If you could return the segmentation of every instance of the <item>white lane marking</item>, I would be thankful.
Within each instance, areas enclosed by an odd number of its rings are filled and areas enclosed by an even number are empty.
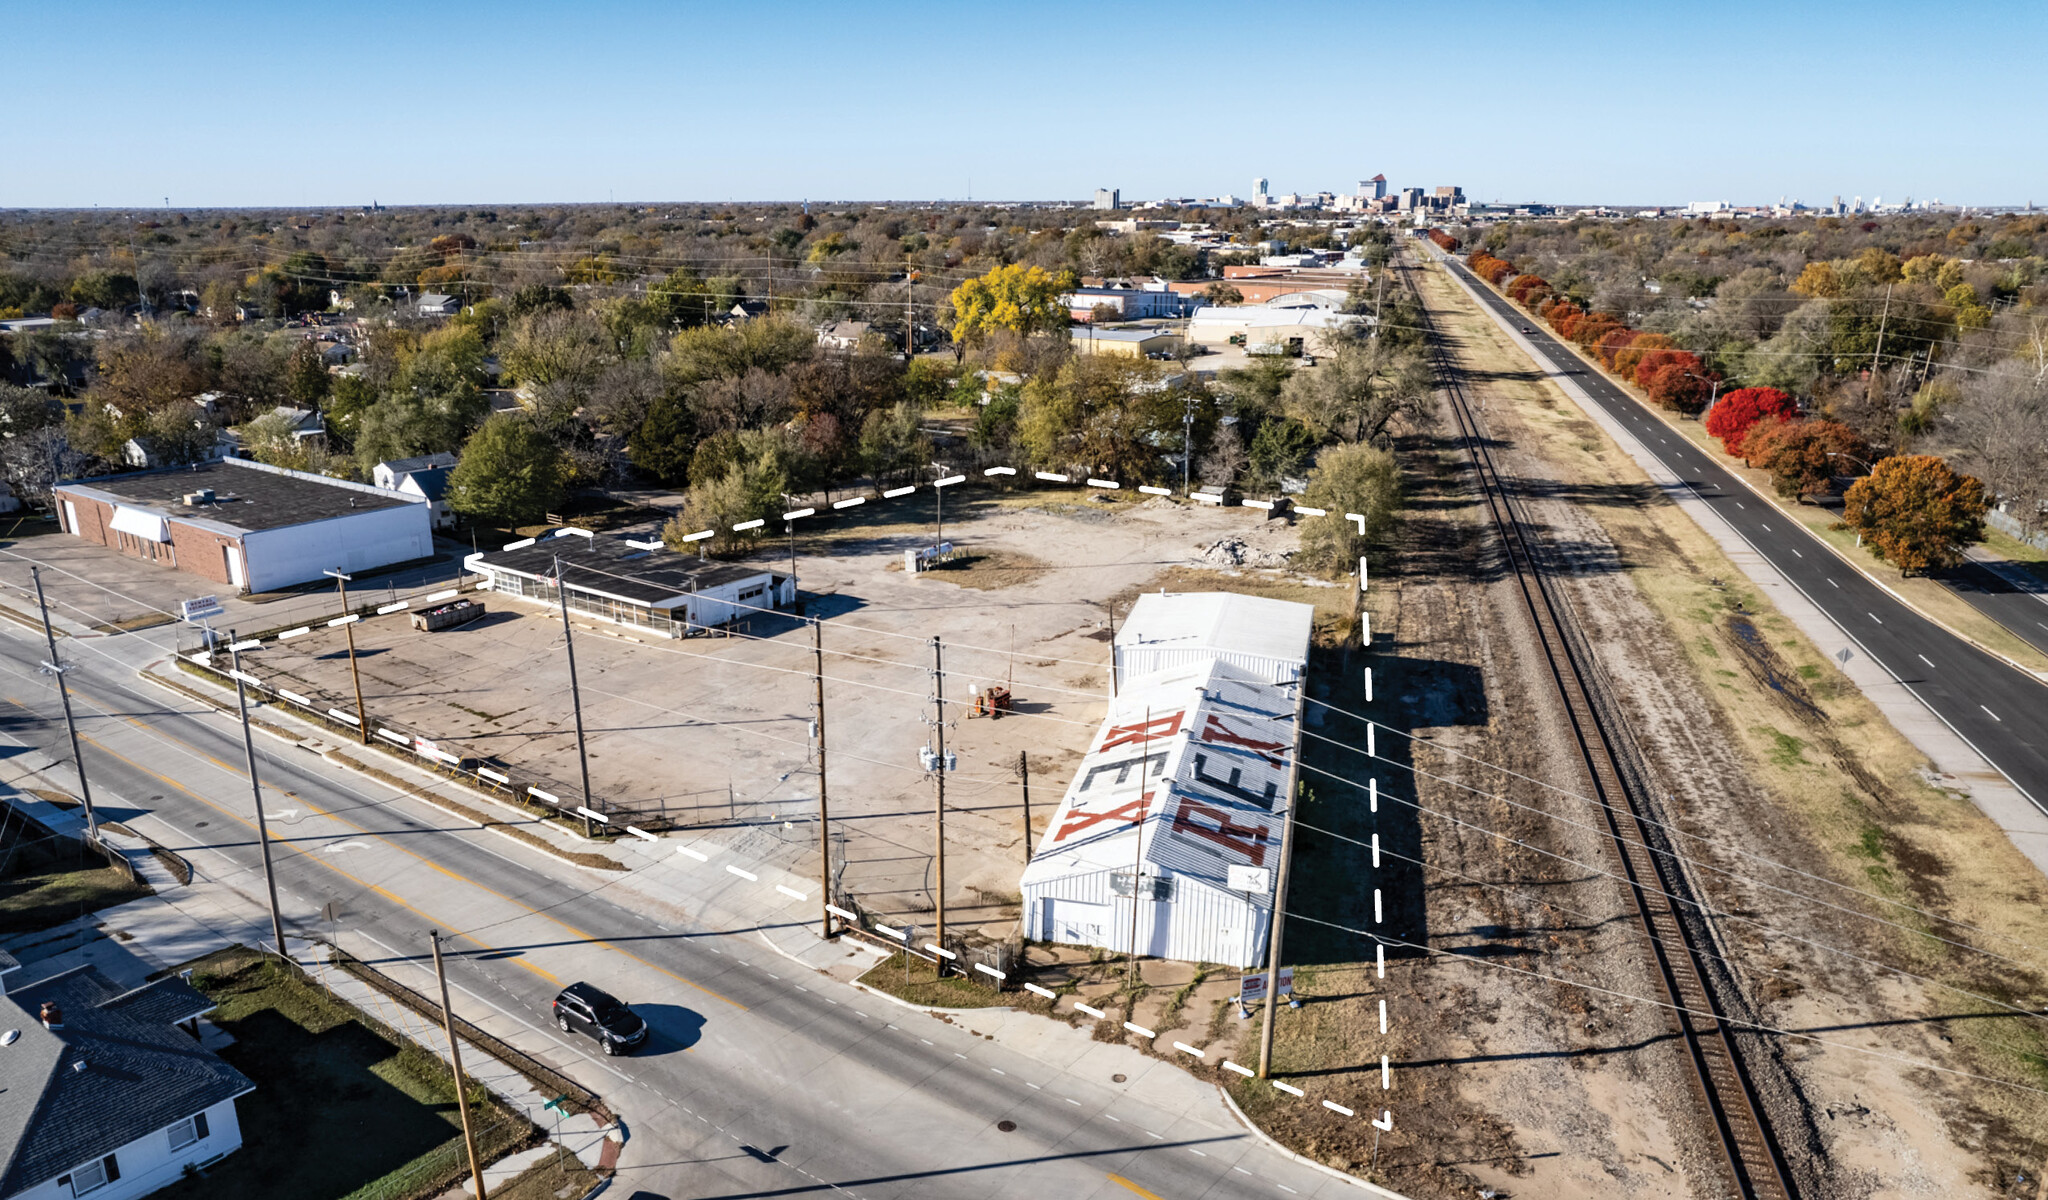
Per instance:
[[[1739,499],[1736,503],[1738,508],[1747,508]]]
[[[963,1054],[958,1052],[954,1052],[954,1057],[965,1060],[966,1056]]]
[[[1203,1157],[1209,1157],[1205,1152],[1193,1147],[1187,1147],[1190,1153]]]
[[[1025,1085],[1033,1090],[1042,1090],[1041,1086],[1033,1083],[1028,1083]]]
[[[1080,1106],[1080,1102],[1071,1098],[1062,1097],[1063,1100],[1071,1105]]]
[[[1881,625],[1884,623],[1879,618],[1875,617],[1874,613],[1869,613],[1868,610],[1866,614],[1875,622]]]
[[[1253,1173],[1241,1167],[1233,1166],[1232,1169],[1235,1172],[1249,1175]]]
[[[935,1044],[927,1039],[918,1039],[924,1044],[929,1046]]]
[[[1287,1192],[1290,1194],[1298,1194],[1295,1190],[1283,1184],[1274,1184],[1281,1190]]]
[[[1767,523],[1760,522],[1760,527],[1767,532],[1771,530]]]
[[[1920,660],[1931,668],[1936,667],[1933,663],[1923,655],[1919,654],[1915,654]]]
[[[1795,556],[1803,559],[1803,554],[1795,548],[1788,547]]]
[[[990,1067],[991,1071],[1000,1075],[1006,1075],[1006,1072],[998,1068]]]
[[[1827,581],[1830,585],[1839,589],[1839,584],[1831,578],[1828,578]]]
[[[1149,1130],[1144,1130],[1145,1133],[1156,1140],[1164,1140],[1163,1136],[1154,1132]]]
[[[1999,718],[1996,713],[1991,710],[1986,706],[1980,704],[1980,708],[1993,718],[1996,721],[2002,722],[2002,718]]]
[[[1112,1122],[1121,1123],[1120,1118],[1117,1118],[1112,1115],[1105,1113],[1104,1116]]]

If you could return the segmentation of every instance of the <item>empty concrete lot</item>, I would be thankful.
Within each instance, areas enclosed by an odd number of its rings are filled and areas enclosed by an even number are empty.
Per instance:
[[[796,539],[798,570],[810,614],[823,617],[826,728],[835,856],[843,865],[836,886],[881,913],[914,914],[932,907],[934,788],[917,755],[932,740],[933,636],[943,639],[948,747],[959,761],[947,784],[948,900],[965,920],[998,921],[1011,912],[1026,848],[1018,756],[1028,754],[1033,815],[1042,827],[1101,711],[1107,688],[1109,606],[1228,534],[1270,549],[1292,547],[1294,532],[1254,511],[1182,507],[1166,501],[1089,503],[1077,496],[949,498],[945,532],[972,557],[965,567],[912,576],[901,571],[902,551],[931,540],[929,493]],[[811,634],[799,620],[762,614],[735,637],[627,640],[626,632],[578,618],[574,627],[593,795],[601,807],[666,813],[673,823],[722,827],[742,851],[805,872],[814,871],[816,787]],[[373,721],[441,741],[447,751],[495,758],[552,781],[566,802],[581,794],[561,622],[554,609],[485,594],[491,615],[467,627],[430,634],[413,631],[400,612],[355,626],[365,703]],[[342,630],[320,628],[249,655],[249,667],[271,683],[353,710]],[[970,689],[1013,678],[1018,712],[1001,720],[967,719]],[[760,558],[786,566],[788,544],[774,538]]]

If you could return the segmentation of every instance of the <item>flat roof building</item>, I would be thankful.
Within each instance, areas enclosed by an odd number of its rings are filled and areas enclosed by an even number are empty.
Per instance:
[[[1171,353],[1182,341],[1178,333],[1172,330],[1153,328],[1121,329],[1096,328],[1090,324],[1071,328],[1071,347],[1076,354],[1095,354],[1140,357]]]
[[[325,570],[368,571],[433,556],[430,507],[424,498],[232,457],[179,468],[56,483],[54,495],[62,529],[86,540],[241,591],[262,592],[319,579]]]
[[[466,568],[485,577],[488,590],[553,607],[563,603],[561,588],[566,588],[568,608],[589,617],[665,637],[678,638],[753,615],[761,610],[790,608],[796,601],[796,578],[762,567],[704,560],[673,552],[657,542],[642,542],[562,528],[549,536],[512,543],[500,551],[469,555]]]

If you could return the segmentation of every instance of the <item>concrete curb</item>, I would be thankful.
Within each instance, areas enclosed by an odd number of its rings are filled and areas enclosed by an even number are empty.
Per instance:
[[[1761,489],[1739,471],[1729,468],[1728,474],[1752,494],[1807,532],[1811,540],[1830,553],[1846,567],[1862,576],[1925,621],[1947,632],[2036,682],[2048,682],[2048,672],[2037,671],[1986,645],[1968,633],[1933,615],[1830,542],[1811,531],[1796,513],[1787,508],[1780,498]],[[1482,304],[1482,314],[1501,326],[1524,352],[1539,362],[1557,366],[1546,353],[1527,340],[1502,317]],[[1665,410],[1638,400],[1638,405],[1684,438],[1683,432]],[[1580,365],[1606,379],[1605,371],[1570,344],[1561,343]],[[1447,276],[1470,293],[1475,290],[1461,275],[1446,271]],[[1575,386],[1577,382],[1560,370],[1553,381],[1562,386],[1568,382]],[[1722,458],[1729,457],[1684,437],[1689,444]],[[1637,399],[1623,383],[1623,390],[1633,400]],[[1591,397],[1583,397],[1583,403],[1592,403]],[[1999,623],[1987,614],[1986,619]]]
[[[1236,1119],[1255,1137],[1269,1148],[1301,1165],[1350,1184],[1387,1200],[1409,1200],[1409,1198],[1354,1175],[1341,1171],[1292,1151],[1263,1131],[1244,1114],[1230,1094],[1228,1088],[1218,1083],[1217,1090]]]
[[[1009,1005],[969,1008],[950,1008],[919,1005],[855,981],[846,981],[846,985],[856,990],[912,1011],[934,1015],[967,1016],[980,1013],[1013,1012],[1019,1010]],[[783,948],[764,930],[757,929],[756,933],[764,944],[779,955],[810,970],[818,970],[799,956]]]

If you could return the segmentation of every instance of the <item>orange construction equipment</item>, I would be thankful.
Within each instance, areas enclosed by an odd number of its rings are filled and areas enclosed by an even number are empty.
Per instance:
[[[1012,696],[1008,687],[1001,685],[991,685],[975,696],[971,715],[975,717],[987,716],[998,720],[1003,713],[1012,711]]]

